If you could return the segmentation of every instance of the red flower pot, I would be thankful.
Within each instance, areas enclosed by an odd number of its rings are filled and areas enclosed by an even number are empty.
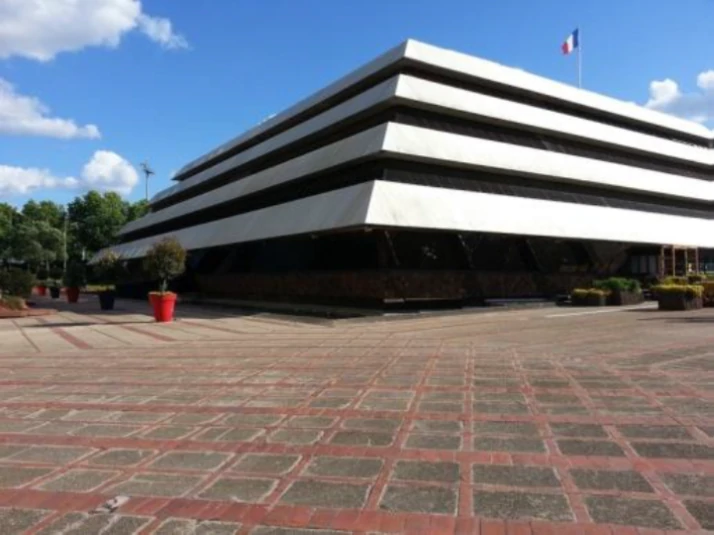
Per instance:
[[[66,294],[68,303],[77,303],[79,298],[80,290],[78,287],[70,287],[66,288]]]
[[[169,292],[164,293],[153,292],[149,294],[149,299],[153,308],[154,317],[157,322],[169,322],[173,321],[175,305],[177,294]]]
[[[37,294],[40,296],[46,296],[47,291],[47,287],[44,285],[38,285],[37,288]]]

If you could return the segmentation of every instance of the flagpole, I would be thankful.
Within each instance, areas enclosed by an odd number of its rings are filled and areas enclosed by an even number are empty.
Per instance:
[[[582,52],[583,44],[582,35],[582,31],[581,27],[578,27],[578,48],[577,46],[578,54],[577,66],[578,70],[578,87],[582,89]]]

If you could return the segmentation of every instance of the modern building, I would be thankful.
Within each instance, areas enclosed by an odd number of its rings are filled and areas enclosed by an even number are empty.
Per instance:
[[[161,237],[174,236],[190,251],[187,275],[181,283],[183,289],[232,298],[378,306],[433,303],[473,303],[488,298],[555,296],[599,277],[618,273],[645,276],[696,269],[714,245],[714,137],[706,127],[478,58],[409,40],[298,104],[180,169],[173,185],[152,198],[150,214],[123,227],[115,252],[136,261]]]

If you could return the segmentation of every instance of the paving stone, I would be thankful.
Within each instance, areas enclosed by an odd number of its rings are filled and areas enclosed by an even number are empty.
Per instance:
[[[150,439],[154,439],[171,440],[183,438],[196,430],[194,427],[174,426],[161,426],[144,434],[143,437]]]
[[[575,395],[569,394],[535,394],[536,401],[542,404],[581,404],[581,400]]]
[[[101,424],[90,424],[72,433],[75,436],[98,437],[125,437],[137,431],[142,428],[136,426]]]
[[[40,488],[44,490],[62,492],[88,492],[98,487],[117,475],[119,472],[92,470],[72,469],[63,474],[59,477],[43,484]]]
[[[263,414],[235,414],[226,418],[221,424],[229,426],[244,427],[261,427],[277,425],[284,417],[279,415]]]
[[[307,445],[316,443],[319,440],[323,433],[322,431],[301,429],[279,429],[271,434],[268,438],[269,442],[278,443],[282,443],[300,445]]]
[[[285,424],[287,427],[302,428],[314,428],[323,429],[331,427],[337,420],[337,418],[331,417],[301,416],[295,416],[288,420],[289,421]]]
[[[167,497],[178,497],[185,494],[199,483],[202,478],[197,476],[144,473],[135,475],[128,480],[111,487],[111,493],[129,495]]]
[[[710,530],[714,530],[714,503],[701,501],[685,500],[684,504],[687,510],[697,521],[703,529]]]
[[[688,474],[666,473],[659,475],[670,489],[678,495],[685,495],[707,497],[714,497],[714,476],[697,474]]]
[[[460,433],[463,428],[462,422],[458,421],[432,420],[415,420],[412,424],[412,430],[418,432],[425,432],[430,433],[434,432],[439,433]]]
[[[6,421],[0,421],[0,433],[21,433],[25,432],[34,427],[38,427],[38,422],[34,421],[27,421],[10,420]]]
[[[204,521],[171,518],[163,522],[153,535],[234,535],[240,527],[240,524],[226,522]]]
[[[407,439],[405,446],[407,448],[445,450],[459,450],[461,446],[461,436],[440,435],[418,434],[410,434]]]
[[[341,483],[332,483],[321,481],[305,481],[301,480],[293,483],[281,498],[279,502],[296,505],[304,505],[316,507],[359,509],[363,506],[369,486]]]
[[[312,408],[329,408],[338,409],[343,408],[349,405],[353,400],[352,398],[336,398],[319,398],[314,400],[310,402],[309,406]]]
[[[545,453],[546,449],[543,441],[536,439],[524,437],[510,437],[506,438],[498,437],[476,437],[474,440],[474,449],[478,451],[494,451],[517,452],[525,453],[529,452],[534,453]]]
[[[199,494],[200,498],[215,500],[237,501],[254,503],[259,502],[269,494],[277,485],[277,481],[272,479],[257,479],[221,477]]]
[[[685,440],[693,438],[686,428],[674,426],[656,426],[634,425],[618,425],[617,428],[620,433],[627,438],[656,439],[683,439]]]
[[[709,460],[714,459],[714,447],[692,443],[671,443],[643,442],[632,442],[631,445],[641,457],[657,458],[686,459],[700,459]]]
[[[486,484],[519,487],[560,487],[560,482],[555,472],[552,468],[516,465],[517,466],[503,465],[473,465],[473,482],[476,484]]]
[[[423,402],[418,404],[418,411],[423,412],[447,412],[460,413],[464,411],[464,403],[438,402]]]
[[[431,482],[456,483],[460,481],[460,469],[458,463],[447,462],[407,461],[398,461],[395,466],[393,475],[394,479]]]
[[[396,431],[402,423],[399,420],[381,419],[349,418],[345,420],[342,425],[346,429],[372,430],[375,431]]]
[[[149,465],[149,468],[156,469],[187,470],[212,470],[217,468],[229,459],[231,455],[219,453],[178,451],[166,453]]]
[[[391,445],[394,439],[393,435],[390,433],[361,431],[338,431],[330,441],[330,444],[336,445],[355,446],[385,447]]]
[[[533,387],[542,388],[570,388],[571,386],[570,382],[566,380],[562,379],[549,379],[529,378],[529,382]]]
[[[602,425],[588,424],[558,423],[550,423],[553,434],[557,436],[572,437],[599,438],[606,438],[609,436]]]
[[[619,471],[601,470],[575,469],[570,471],[570,474],[579,488],[583,490],[618,490],[628,492],[637,492],[652,493],[654,490],[644,477],[636,471]]]
[[[538,426],[532,423],[518,422],[488,421],[478,421],[473,424],[474,433],[479,434],[492,435],[508,435],[539,436]]]
[[[26,430],[25,433],[35,435],[62,436],[70,435],[85,426],[81,423],[59,422],[47,422],[39,426],[35,426],[31,429]]]
[[[456,510],[457,498],[457,493],[455,489],[431,486],[422,487],[412,486],[388,485],[379,505],[380,509],[388,511],[422,513],[454,514]]]
[[[250,535],[346,535],[346,532],[342,531],[338,531],[317,529],[308,529],[286,528],[267,526],[258,527],[251,531]]]
[[[0,529],[3,535],[22,535],[31,527],[38,523],[50,513],[48,511],[33,509],[5,508],[0,508]]]
[[[388,411],[406,411],[409,407],[410,401],[406,400],[386,399],[365,399],[359,404],[359,408],[363,410]]]
[[[288,472],[296,465],[300,458],[298,455],[282,455],[260,454],[247,454],[231,469],[236,472],[275,474],[283,474]]]
[[[196,425],[212,423],[222,417],[220,414],[210,413],[180,413],[169,419],[166,423],[174,425]]]
[[[112,420],[116,422],[126,423],[149,424],[156,423],[169,417],[171,413],[144,412],[140,411],[122,411],[116,416]]]
[[[120,466],[133,466],[138,464],[153,454],[153,450],[117,449],[115,450],[110,450],[97,456],[91,458],[86,462],[91,465]]]
[[[476,490],[473,495],[473,504],[474,514],[490,518],[496,518],[510,520],[536,519],[557,522],[570,522],[573,518],[567,499],[564,495],[518,492],[501,492]]]
[[[16,454],[9,458],[14,461],[55,464],[62,465],[76,460],[92,451],[90,448],[51,446],[32,446]]]
[[[703,431],[706,435],[712,438],[714,438],[714,427],[705,427],[699,426],[699,429]]]
[[[5,459],[12,456],[17,454],[27,448],[27,446],[22,445],[0,444],[0,459]]]
[[[19,487],[26,484],[35,479],[48,474],[52,471],[51,469],[14,466],[0,466],[0,488],[12,488]]]
[[[585,496],[585,504],[594,522],[601,523],[617,524],[658,529],[681,529],[681,525],[674,515],[662,502],[654,500],[645,500],[628,498],[621,496]]]
[[[133,535],[150,522],[150,519],[136,516],[116,515],[89,515],[81,513],[67,513],[40,531],[37,535],[92,535],[101,533],[101,535]]]
[[[322,476],[343,477],[372,478],[380,472],[383,463],[382,459],[356,458],[326,457],[319,456],[313,459],[305,471],[305,475]]]
[[[617,443],[608,441],[591,441],[571,439],[565,440],[557,440],[558,447],[563,455],[600,456],[624,457],[625,453]]]
[[[474,402],[472,408],[475,413],[496,414],[528,414],[530,411],[528,407],[525,403],[513,403],[491,402]]]

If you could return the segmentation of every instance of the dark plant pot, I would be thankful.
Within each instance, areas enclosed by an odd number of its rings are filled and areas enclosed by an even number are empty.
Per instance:
[[[175,305],[177,295],[173,293],[167,293],[163,294],[159,293],[149,293],[149,299],[153,309],[154,317],[157,322],[173,322]]]
[[[112,289],[107,291],[103,291],[98,294],[100,305],[101,310],[113,310],[115,301],[115,293]]]
[[[592,296],[578,297],[574,296],[570,299],[573,306],[605,306],[606,302],[606,296]]]
[[[58,287],[50,287],[50,295],[52,299],[58,299],[60,296],[60,288]]]
[[[79,298],[80,290],[78,287],[67,287],[66,290],[67,302],[70,303],[77,303]]]
[[[658,296],[659,310],[668,310],[672,311],[693,310],[701,309],[703,306],[703,301],[701,297],[692,297],[681,294],[662,294]]]
[[[40,296],[46,296],[47,291],[47,287],[44,285],[38,285],[37,288],[37,294]]]
[[[627,306],[640,304],[644,302],[644,296],[642,292],[634,292],[615,290],[610,293],[607,298],[607,304],[611,306]]]

